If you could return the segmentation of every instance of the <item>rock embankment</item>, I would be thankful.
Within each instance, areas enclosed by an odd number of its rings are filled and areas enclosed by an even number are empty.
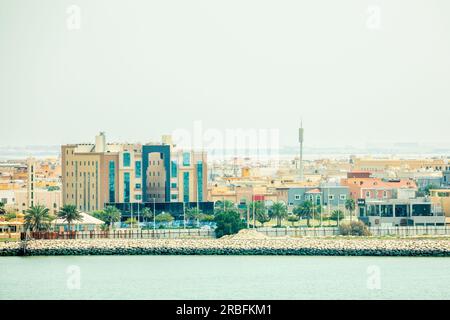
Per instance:
[[[30,256],[37,255],[316,255],[379,256],[450,256],[450,239],[387,239],[365,238],[344,239],[334,238],[268,238],[264,236],[245,234],[239,234],[234,236],[225,237],[220,239],[107,239],[85,240],[34,240],[28,242],[25,254]],[[0,255],[5,256],[22,255],[20,243],[0,243]]]

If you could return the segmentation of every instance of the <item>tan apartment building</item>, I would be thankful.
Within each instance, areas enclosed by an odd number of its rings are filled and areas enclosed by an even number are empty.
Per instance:
[[[106,203],[121,202],[141,202],[142,198],[141,146],[133,144],[107,144],[104,133],[100,133],[96,138],[95,144],[79,144],[63,145],[61,149],[62,161],[62,186],[63,204],[75,204],[79,210],[87,212],[103,209]]]
[[[171,173],[170,177],[171,189],[171,202],[200,202],[207,201],[208,190],[207,181],[208,170],[207,165],[207,153],[203,151],[172,150],[171,155]]]

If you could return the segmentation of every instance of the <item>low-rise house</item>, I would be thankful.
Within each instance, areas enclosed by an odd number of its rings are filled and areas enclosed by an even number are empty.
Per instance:
[[[353,173],[350,172],[346,179],[341,179],[341,185],[349,188],[350,195],[355,201],[359,199],[376,199],[380,200],[387,199],[393,199],[398,198],[399,190],[408,190],[415,193],[418,189],[414,180],[410,179],[383,179],[364,176],[365,177],[354,177]],[[399,193],[404,194],[409,191],[407,191]]]
[[[361,220],[370,226],[441,226],[445,225],[445,217],[441,209],[426,198],[417,198],[415,199],[386,199],[382,200],[372,199],[360,199],[358,206],[358,215],[360,220]]]
[[[340,208],[344,208],[345,202],[349,196],[349,188],[345,186],[319,186],[315,187],[299,187],[289,188],[288,193],[288,208],[290,212],[295,206],[300,205],[305,201],[311,201],[315,205],[319,205],[323,207],[326,211],[331,211]]]

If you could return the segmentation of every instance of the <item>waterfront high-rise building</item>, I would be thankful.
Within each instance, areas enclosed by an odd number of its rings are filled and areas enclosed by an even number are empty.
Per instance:
[[[104,208],[105,204],[122,203],[140,203],[199,202],[206,201],[207,189],[207,160],[205,152],[177,150],[173,144],[170,136],[163,136],[163,143],[133,144],[106,143],[105,134],[101,133],[95,138],[95,144],[71,144],[62,146],[62,178],[63,204],[75,204],[79,210],[90,212]]]

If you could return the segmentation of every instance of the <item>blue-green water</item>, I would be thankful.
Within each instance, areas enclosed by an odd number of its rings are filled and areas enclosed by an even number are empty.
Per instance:
[[[450,258],[370,257],[259,256],[66,256],[62,257],[0,257],[0,299],[450,299]]]

